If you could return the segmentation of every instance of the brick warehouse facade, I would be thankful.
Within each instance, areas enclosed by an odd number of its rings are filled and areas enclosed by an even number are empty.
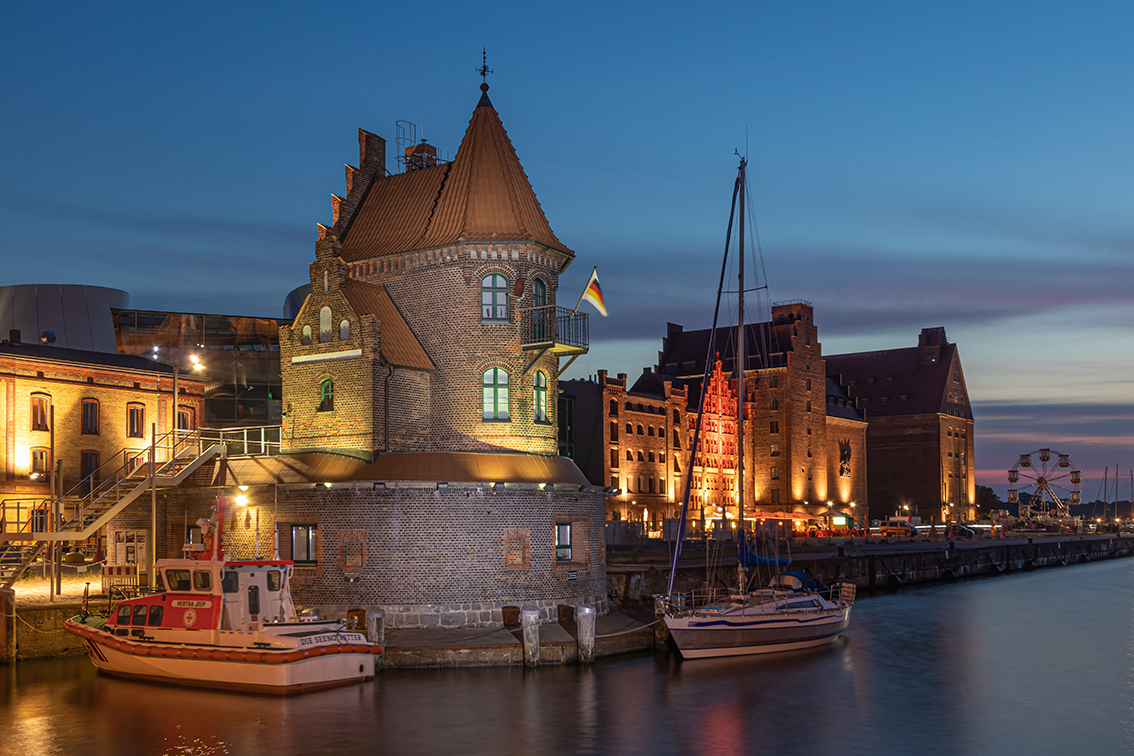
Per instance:
[[[4,417],[4,438],[1,447],[4,475],[0,487],[6,498],[16,496],[46,497],[52,435],[49,419],[54,409],[55,459],[61,463],[61,489],[65,494],[79,485],[82,478],[93,475],[96,480],[109,476],[109,471],[99,472],[101,466],[125,463],[124,455],[147,455],[154,423],[159,437],[173,428],[173,371],[169,366],[141,357],[78,350],[9,340],[0,345],[0,417]],[[183,429],[193,429],[202,415],[205,384],[183,373],[179,377],[177,407]]]
[[[550,618],[556,604],[593,604],[605,612],[604,500],[569,459],[558,457],[554,402],[561,356],[586,351],[586,317],[555,312],[558,275],[575,257],[552,233],[483,84],[482,95],[453,162],[410,162],[405,173],[385,175],[385,140],[360,130],[360,168],[347,168],[347,197],[332,197],[333,225],[320,226],[309,294],[291,326],[280,327],[283,418],[280,455],[247,460],[229,459],[202,467],[182,489],[162,493],[164,527],[157,540],[158,553],[178,550],[186,525],[205,514],[215,495],[242,484],[260,519],[239,513],[229,533],[234,556],[254,556],[257,531],[264,549],[279,524],[278,551],[297,558],[296,600],[335,614],[354,607],[384,607],[391,626],[500,625],[503,605],[539,606]],[[133,511],[119,518],[121,528],[144,515]]]
[[[748,344],[761,345],[761,351],[750,355],[745,372],[745,500],[748,511],[786,511],[820,518],[833,508],[862,521],[866,511],[867,486],[866,422],[842,386],[827,377],[810,303],[796,302],[773,306],[771,322],[748,325]],[[597,383],[575,381],[563,383],[563,394],[573,406],[597,406],[602,415],[600,432],[574,425],[574,448],[591,483],[605,482],[622,493],[607,500],[608,518],[651,522],[656,528],[661,518],[678,517],[703,379],[709,331],[688,331],[670,323],[657,366],[646,369],[629,389],[625,374],[614,378],[599,370]],[[689,516],[698,521],[734,517],[736,510],[735,356],[731,332],[721,327],[706,403],[700,454],[694,464]],[[604,454],[595,454],[592,447],[601,444]],[[589,396],[601,392],[601,405]]]
[[[867,449],[871,462],[868,478],[871,518],[879,519],[895,514],[921,517],[924,522],[966,521],[976,519],[976,496],[973,416],[957,346],[948,341],[943,327],[922,329],[916,347],[829,356],[826,371],[845,386],[868,420]]]

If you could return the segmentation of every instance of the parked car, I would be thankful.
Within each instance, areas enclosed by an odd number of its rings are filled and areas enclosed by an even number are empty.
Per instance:
[[[957,538],[973,538],[976,532],[964,525],[955,523],[950,526],[946,532],[946,537]]]

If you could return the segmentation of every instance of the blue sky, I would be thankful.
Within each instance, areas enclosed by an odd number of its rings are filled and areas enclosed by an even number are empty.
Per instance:
[[[135,307],[277,315],[285,293],[306,279],[317,222],[330,222],[329,194],[343,192],[343,163],[357,162],[356,127],[393,139],[395,119],[415,121],[442,151],[454,152],[476,102],[481,47],[488,47],[492,97],[554,229],[579,257],[560,284],[565,292],[580,290],[592,265],[598,265],[612,317],[592,319],[593,352],[568,375],[638,371],[653,363],[667,319],[692,327],[708,325],[737,149],[746,150],[772,300],[811,300],[826,353],[911,346],[922,327],[941,325],[959,346],[976,412],[978,480],[1001,489],[1017,454],[1045,446],[1068,453],[1085,472],[1084,497],[1095,498],[1104,465],[1133,465],[1134,213],[1133,6],[1123,3],[745,3],[732,5],[467,3],[61,4],[0,6],[0,237],[5,283],[86,283],[126,288]]]

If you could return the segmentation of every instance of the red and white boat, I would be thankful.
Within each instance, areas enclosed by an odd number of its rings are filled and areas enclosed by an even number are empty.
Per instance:
[[[294,562],[281,560],[249,561],[226,560],[215,544],[220,543],[216,514],[204,527],[206,548],[199,559],[167,559],[157,561],[158,593],[122,601],[109,618],[76,616],[65,623],[65,629],[80,637],[94,665],[111,675],[206,687],[281,694],[306,691],[362,681],[374,677],[376,656],[382,647],[367,642],[366,636],[349,630],[342,620],[299,620],[289,591]]]

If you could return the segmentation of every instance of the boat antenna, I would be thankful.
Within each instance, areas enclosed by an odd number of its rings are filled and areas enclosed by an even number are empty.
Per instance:
[[[692,477],[702,424],[705,395],[711,376],[720,302],[725,280],[732,231],[740,183],[739,174],[734,189],[726,236],[724,257],[722,264],[713,319],[705,361],[705,370],[700,389],[697,416],[690,453],[690,462],[687,466],[681,512],[678,522],[678,529],[667,588],[667,595],[673,595],[677,565],[680,556],[688,513],[692,482]]]

